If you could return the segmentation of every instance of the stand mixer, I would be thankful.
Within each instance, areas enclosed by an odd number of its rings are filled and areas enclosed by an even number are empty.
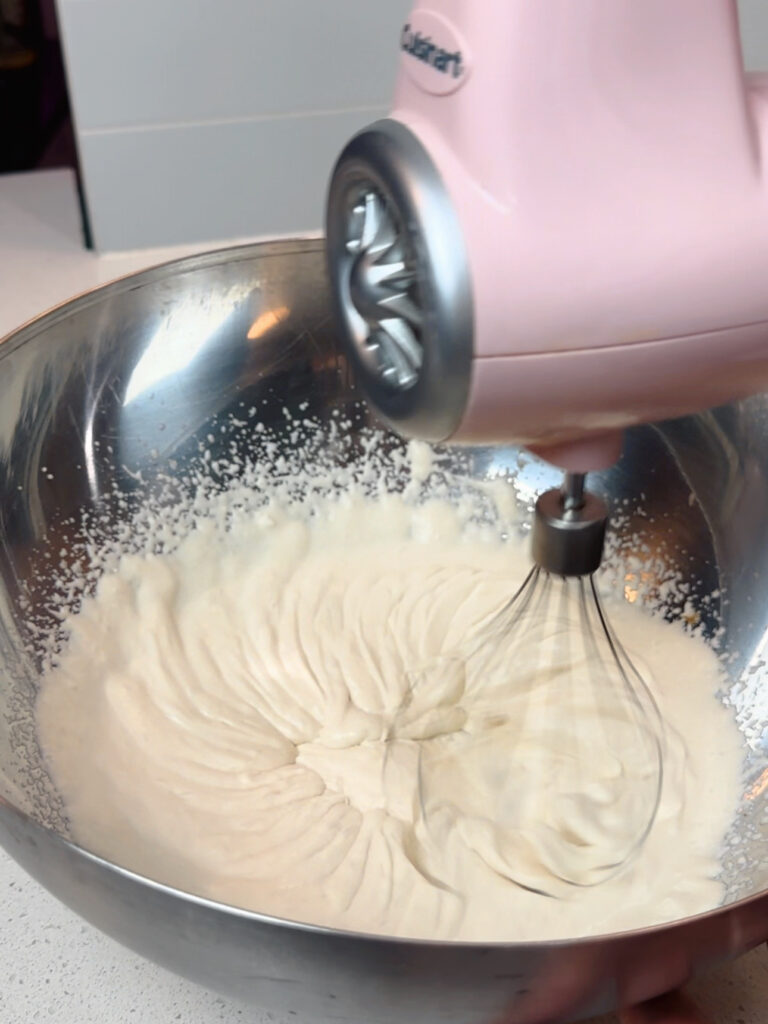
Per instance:
[[[334,305],[343,342],[363,392],[380,417],[402,435],[434,442],[522,444],[567,472],[563,487],[540,496],[533,523],[534,584],[541,574],[584,583],[600,566],[608,511],[585,487],[585,474],[611,466],[620,456],[623,428],[698,411],[768,389],[768,188],[761,164],[768,137],[768,79],[743,71],[735,0],[435,0],[415,6],[402,29],[400,67],[393,113],[355,135],[341,154],[331,180],[327,212],[327,250]],[[595,598],[580,620],[599,624],[588,645],[603,649],[591,686],[613,674],[625,693],[627,714],[636,716],[636,760],[656,763],[634,831],[642,837],[653,822],[661,788],[664,735],[648,688],[610,630],[593,583],[580,591]],[[492,657],[521,626],[520,600],[528,617],[541,605],[525,586],[462,657]],[[587,885],[608,865],[593,863],[581,878],[560,875],[560,880]],[[587,777],[583,790],[605,781]]]
[[[619,455],[619,431],[632,424],[671,418],[757,392],[768,386],[768,186],[761,164],[768,137],[768,79],[743,74],[735,0],[485,0],[433,0],[414,9],[401,33],[401,63],[393,112],[351,139],[333,172],[327,214],[329,264],[339,325],[361,385],[380,415],[399,433],[432,441],[483,443],[516,441],[545,452],[551,461],[577,473],[608,466]]]

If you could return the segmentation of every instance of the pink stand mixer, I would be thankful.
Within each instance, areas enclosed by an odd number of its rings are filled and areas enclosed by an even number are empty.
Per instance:
[[[376,410],[401,434],[433,441],[523,443],[570,471],[585,472],[616,461],[623,427],[700,410],[768,388],[768,186],[762,165],[768,138],[768,78],[743,74],[735,0],[434,0],[416,5],[402,30],[400,70],[393,112],[352,138],[334,169],[327,214],[329,261],[338,316],[359,381]]]
[[[654,699],[608,626],[594,585],[583,584],[600,566],[608,511],[584,486],[585,474],[616,462],[625,427],[691,413],[768,389],[768,182],[762,165],[768,144],[768,77],[744,75],[735,0],[430,0],[415,6],[402,29],[400,68],[393,112],[351,139],[333,171],[327,210],[328,262],[339,329],[362,390],[381,418],[402,435],[434,442],[520,443],[566,471],[564,487],[540,496],[532,529],[534,571],[477,649],[492,652],[539,604],[531,589],[540,575],[578,585],[602,647],[600,679],[612,678],[637,708],[638,763],[654,763],[637,818],[638,845],[652,823],[660,795],[664,740]],[[589,866],[593,879],[618,867],[597,860]]]
[[[619,457],[624,427],[682,415],[768,389],[768,186],[762,164],[768,141],[768,76],[744,75],[735,0],[434,0],[415,6],[400,34],[400,68],[393,113],[352,138],[333,172],[327,211],[327,243],[333,295],[342,336],[362,389],[381,417],[403,436],[457,443],[520,442],[569,472],[565,490],[581,494],[584,473],[611,465]],[[545,568],[567,572],[599,561],[603,535],[595,525],[589,550],[578,565],[543,556]]]

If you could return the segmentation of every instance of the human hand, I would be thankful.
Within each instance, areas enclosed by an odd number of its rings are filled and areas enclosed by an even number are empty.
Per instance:
[[[653,1000],[638,1007],[623,1011],[620,1015],[621,1024],[710,1024],[707,1020],[688,998],[680,993],[673,993]]]

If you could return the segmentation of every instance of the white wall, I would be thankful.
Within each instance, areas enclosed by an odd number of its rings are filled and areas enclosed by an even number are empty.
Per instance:
[[[397,54],[398,31],[411,0],[57,0],[90,217],[97,249],[108,250],[308,230],[320,228],[327,177],[338,151],[355,130],[385,112],[392,90]],[[751,69],[768,67],[768,0],[740,0],[746,64]]]
[[[57,0],[90,219],[97,249],[108,250],[317,229],[321,225],[325,188],[333,161],[351,133],[386,112],[393,86],[399,27],[409,8],[409,0]]]

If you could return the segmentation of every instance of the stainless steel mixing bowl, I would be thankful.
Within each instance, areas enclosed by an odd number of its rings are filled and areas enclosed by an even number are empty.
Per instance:
[[[469,945],[391,940],[302,926],[215,904],[138,876],[69,842],[66,818],[44,769],[35,738],[32,709],[40,666],[35,641],[52,626],[51,579],[84,508],[103,518],[117,513],[110,497],[115,488],[138,499],[157,488],[161,476],[181,471],[210,430],[211,421],[246,403],[277,431],[285,421],[282,410],[309,403],[305,414],[326,418],[341,407],[366,423],[335,347],[320,243],[295,241],[234,249],[165,265],[77,298],[15,332],[0,347],[0,842],[44,886],[90,922],[143,955],[209,987],[305,1022],[521,1022],[574,1020],[671,989],[708,962],[737,954],[768,936],[768,806],[764,758],[756,751],[747,764],[744,803],[734,830],[739,842],[725,862],[729,904],[707,915],[639,932],[557,943]],[[623,529],[628,544],[648,544],[689,580],[709,629],[720,615],[733,676],[760,665],[768,618],[766,587],[768,564],[768,401],[761,397],[694,418],[630,432],[623,461],[601,481],[610,498],[629,501]],[[462,472],[483,478],[516,465],[511,449],[475,449],[461,460]],[[522,486],[536,486],[534,465],[523,473]],[[703,599],[718,587],[723,595],[714,607]]]

